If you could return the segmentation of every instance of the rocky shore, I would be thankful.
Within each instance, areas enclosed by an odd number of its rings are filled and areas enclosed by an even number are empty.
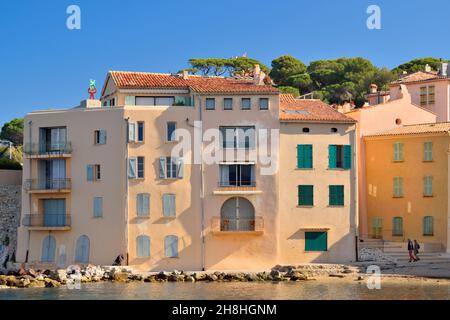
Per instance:
[[[345,265],[313,265],[291,266],[276,266],[271,271],[257,272],[187,272],[183,271],[138,273],[133,271],[127,267],[105,267],[88,265],[90,266],[73,266],[67,269],[49,270],[37,270],[29,269],[9,270],[0,275],[0,288],[53,288],[68,285],[75,285],[78,283],[85,283],[105,281],[111,281],[125,283],[136,281],[152,283],[159,282],[191,282],[206,281],[213,282],[218,281],[227,282],[276,281],[302,281],[313,280],[318,276],[344,277],[351,274],[356,275],[360,274],[359,268]],[[363,276],[358,276],[361,280]]]

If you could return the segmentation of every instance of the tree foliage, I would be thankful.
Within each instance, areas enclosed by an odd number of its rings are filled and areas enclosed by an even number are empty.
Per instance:
[[[221,76],[225,75],[229,76],[240,75],[251,75],[255,64],[259,64],[262,71],[269,73],[269,68],[256,59],[245,57],[238,57],[234,58],[194,58],[189,60],[190,68],[184,69],[180,71],[185,70],[192,74],[200,74],[204,76]]]
[[[1,130],[0,135],[0,139],[8,140],[12,142],[16,145],[22,145],[23,141],[23,132],[24,120],[21,118],[16,118],[4,124]]]
[[[425,57],[427,58],[420,58],[414,59],[410,61],[400,65],[391,71],[397,75],[403,74],[402,73],[404,72],[411,73],[419,71],[424,71],[427,64],[435,71],[438,71],[441,67],[442,62],[449,62],[449,60],[445,60],[437,58],[429,57]]]
[[[272,68],[270,75],[274,82],[281,85],[288,86],[292,85],[292,77],[301,75],[305,73],[307,69],[305,64],[299,60],[289,55],[285,55],[280,57],[273,60],[271,64]]]
[[[287,86],[279,86],[278,88],[282,94],[283,93],[290,94],[294,96],[294,97],[298,97],[300,94],[299,89],[295,87]]]

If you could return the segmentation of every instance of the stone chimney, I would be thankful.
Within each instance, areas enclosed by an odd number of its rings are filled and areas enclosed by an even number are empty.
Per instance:
[[[426,64],[425,69],[426,72],[431,72],[432,70],[431,66],[428,64]]]
[[[370,93],[377,93],[378,86],[375,84],[371,84],[370,87]]]
[[[189,74],[187,70],[183,70],[182,74],[182,78],[186,80],[189,79]]]
[[[253,72],[253,83],[256,85],[265,85],[264,80],[266,76],[264,72],[263,72],[258,64],[257,63],[254,67]]]

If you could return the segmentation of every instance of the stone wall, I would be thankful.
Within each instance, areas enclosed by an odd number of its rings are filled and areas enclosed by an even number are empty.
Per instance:
[[[19,224],[21,205],[21,195],[22,189],[21,185],[0,185],[0,245],[7,246],[9,247],[9,257],[11,257],[15,250],[17,242],[17,228]]]

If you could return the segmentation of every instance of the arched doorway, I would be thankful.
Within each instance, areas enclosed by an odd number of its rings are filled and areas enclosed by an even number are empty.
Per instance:
[[[90,241],[88,237],[89,236],[83,235],[78,238],[78,239],[76,243],[75,262],[82,263],[87,263],[89,262],[90,248]]]
[[[221,209],[221,231],[255,231],[255,215],[254,208],[251,202],[245,198],[239,197],[233,197],[224,202]]]

